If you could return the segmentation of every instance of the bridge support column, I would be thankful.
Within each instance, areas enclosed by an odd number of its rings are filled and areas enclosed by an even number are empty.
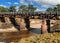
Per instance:
[[[5,23],[10,24],[11,24],[9,17],[4,17],[5,19]]]
[[[50,34],[50,20],[45,20],[47,21],[47,25],[48,29],[47,29]]]
[[[41,33],[48,33],[47,29],[46,20],[42,20],[41,31]]]
[[[20,31],[20,27],[16,22],[14,15],[10,17],[11,25],[12,23],[14,27]]]
[[[20,31],[25,30],[23,29],[27,29],[25,28],[24,19],[19,17],[15,17],[16,24],[17,23],[20,27]]]
[[[2,20],[2,15],[0,13],[0,28],[3,23]]]
[[[26,27],[29,31],[30,29],[30,25],[29,16],[28,16],[24,19],[26,26]]]
[[[16,23],[20,26],[20,33],[28,33],[28,29],[26,28],[26,24],[24,19],[25,18],[18,15],[16,15],[15,18]]]
[[[21,29],[19,30],[26,30],[26,26],[25,28],[26,24],[24,23],[24,19],[22,19],[24,18],[20,19],[20,27]]]
[[[5,23],[5,20],[3,16],[1,18],[0,16],[1,22]]]
[[[26,24],[24,18],[20,18],[20,33],[29,33],[28,28],[27,30]]]

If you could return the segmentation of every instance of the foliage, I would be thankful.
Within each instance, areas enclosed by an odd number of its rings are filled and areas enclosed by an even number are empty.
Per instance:
[[[33,13],[36,9],[37,8],[32,5],[28,5],[28,7],[29,13]]]
[[[9,11],[12,12],[16,12],[16,6],[10,6]]]
[[[53,8],[49,8],[45,11],[49,12],[53,11],[56,12],[60,12],[60,4],[57,5]]]
[[[54,9],[50,8],[49,8],[45,11],[50,12]]]
[[[27,12],[28,10],[26,5],[23,5],[19,7],[19,12]]]
[[[23,5],[19,7],[19,12],[26,12],[33,13],[36,9],[37,8],[32,5],[27,5],[29,6]]]
[[[0,5],[0,12],[8,12],[9,11],[8,8],[2,7]]]
[[[37,8],[32,5],[27,5],[29,6],[23,5],[22,5],[17,9],[19,9],[18,12],[26,12],[33,13],[36,9]],[[16,10],[16,6],[10,6],[9,9],[4,7],[0,7],[0,12],[16,12],[17,8]]]

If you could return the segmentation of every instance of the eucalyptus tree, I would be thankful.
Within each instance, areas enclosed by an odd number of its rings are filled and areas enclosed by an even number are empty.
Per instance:
[[[16,6],[10,6],[9,9],[10,12],[16,12]]]
[[[26,12],[33,13],[36,9],[37,8],[32,5],[27,5],[29,6],[23,5],[22,4],[19,8],[19,12]]]
[[[9,11],[8,8],[1,6],[0,7],[0,12],[8,12]]]

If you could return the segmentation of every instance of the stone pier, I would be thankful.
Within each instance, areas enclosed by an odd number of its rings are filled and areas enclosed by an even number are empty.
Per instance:
[[[41,31],[43,33],[47,33],[47,31],[48,33],[47,28],[48,30],[46,20],[42,20]]]

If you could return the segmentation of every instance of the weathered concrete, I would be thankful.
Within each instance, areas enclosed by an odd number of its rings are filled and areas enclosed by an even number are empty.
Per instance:
[[[42,20],[42,22],[41,29],[42,33],[47,33],[48,32],[47,29],[46,20]]]
[[[9,18],[10,17],[4,17],[5,21],[5,23],[10,24],[11,24],[11,22]]]
[[[22,20],[20,23],[20,30],[27,30],[26,25],[24,19],[20,19]]]

